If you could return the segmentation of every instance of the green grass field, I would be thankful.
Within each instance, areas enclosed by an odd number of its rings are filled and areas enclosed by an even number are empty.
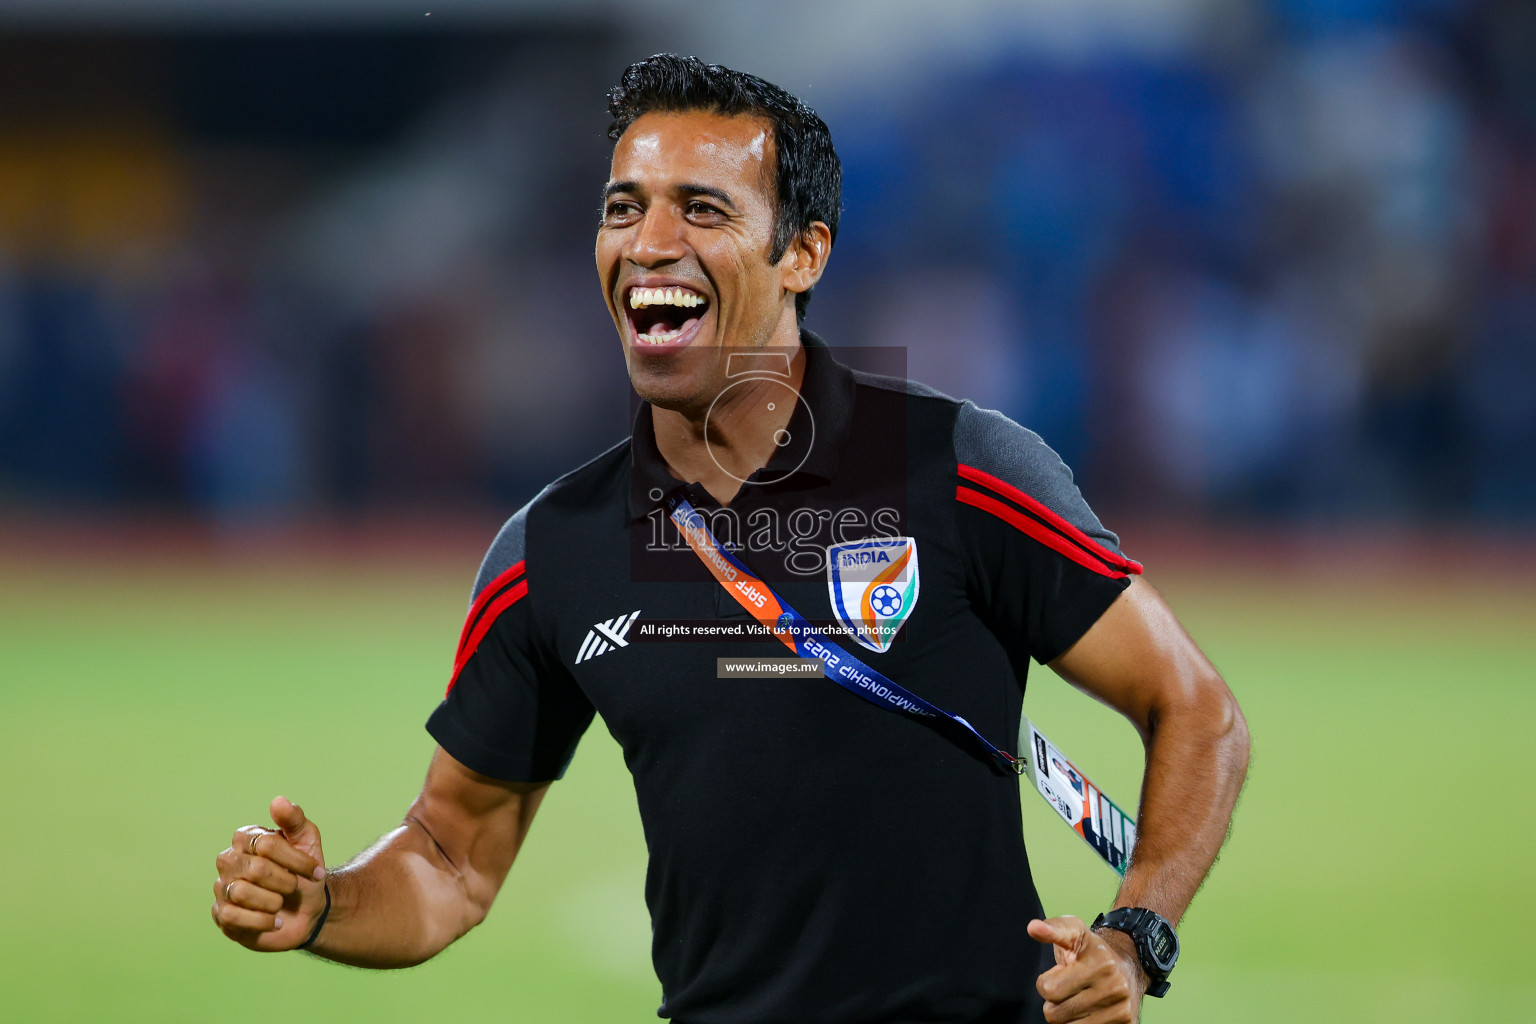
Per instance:
[[[329,861],[339,862],[397,822],[419,784],[432,745],[421,724],[441,693],[477,552],[444,559],[356,560],[253,556],[163,561],[143,553],[95,563],[0,549],[0,804],[4,926],[0,931],[0,1019],[7,1021],[220,1021],[260,1019],[407,1021],[616,1022],[653,1020],[660,990],[650,972],[643,892],[644,846],[619,750],[599,724],[586,737],[567,779],[555,785],[488,923],[430,964],[405,972],[357,972],[296,955],[256,956],[227,942],[209,920],[215,857],[236,825],[260,820],[277,792],[301,802],[322,828]],[[1167,1001],[1149,1001],[1145,1020],[1172,1022],[1416,1022],[1536,1020],[1536,934],[1524,924],[1536,759],[1536,606],[1520,575],[1265,572],[1240,564],[1184,568],[1151,560],[1159,584],[1242,699],[1255,740],[1254,762],[1229,846],[1182,928],[1184,958]],[[1134,803],[1139,750],[1131,729],[1043,671],[1030,686],[1029,713],[1121,803]],[[1025,794],[1028,840],[1048,912],[1091,915],[1109,901],[1115,880],[1033,794]]]

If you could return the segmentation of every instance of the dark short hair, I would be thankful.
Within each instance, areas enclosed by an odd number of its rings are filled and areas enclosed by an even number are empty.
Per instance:
[[[613,118],[607,134],[615,141],[642,115],[654,112],[709,111],[731,116],[742,115],[757,117],[770,123],[776,156],[775,215],[771,263],[778,264],[789,246],[816,221],[825,222],[835,242],[840,214],[842,169],[827,126],[810,107],[781,88],[756,76],[703,62],[697,58],[665,53],[631,64],[608,94],[608,109]],[[810,296],[810,290],[796,296],[797,317],[803,321]]]

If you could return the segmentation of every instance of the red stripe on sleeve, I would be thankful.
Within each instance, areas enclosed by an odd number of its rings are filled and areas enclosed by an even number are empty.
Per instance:
[[[455,660],[452,677],[445,693],[445,697],[451,692],[465,664],[474,653],[497,618],[505,611],[524,597],[528,591],[528,582],[524,579],[486,607],[484,615],[465,639]]]
[[[991,497],[960,485],[956,490],[957,500],[987,512],[1004,521],[1075,562],[1099,574],[1112,579],[1126,578],[1127,573],[1109,567],[1051,529]]]
[[[499,590],[523,572],[526,560],[520,560],[498,576],[480,592],[467,614],[456,651],[461,654],[478,615],[493,598]],[[456,662],[459,657],[456,652]]]
[[[960,464],[958,468],[961,477],[991,489],[1011,499],[1040,517],[1067,537],[1125,574],[1141,574],[1144,568],[1141,564],[1107,548],[1056,513],[1026,493],[1000,479],[969,465]]]

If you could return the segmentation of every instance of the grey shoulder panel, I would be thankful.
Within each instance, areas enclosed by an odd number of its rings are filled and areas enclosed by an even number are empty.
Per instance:
[[[565,474],[546,486],[504,524],[484,557],[475,581],[472,599],[477,598],[487,585],[526,557],[528,517],[534,506],[557,492],[566,493],[586,487],[594,476],[601,477],[626,451],[630,439],[626,438],[581,466]]]
[[[526,546],[526,528],[529,509],[538,500],[538,496],[517,511],[502,527],[485,555],[476,578],[471,599],[477,598],[484,589],[507,570],[525,558]]]
[[[1072,471],[1038,435],[995,410],[983,409],[966,400],[961,406],[955,425],[954,441],[957,463],[970,466],[999,479],[1026,494],[1113,552],[1119,553],[1119,537],[1104,527],[1083,498],[1074,481]]]

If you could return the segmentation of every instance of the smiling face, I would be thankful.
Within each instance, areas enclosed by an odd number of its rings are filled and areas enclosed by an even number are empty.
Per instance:
[[[692,111],[639,116],[616,143],[596,247],[596,261],[605,297],[623,343],[631,382],[640,396],[658,407],[701,416],[725,385],[729,353],[778,344],[790,349],[799,343],[794,297],[816,283],[830,245],[824,227],[789,248],[777,265],[770,263],[774,228],[775,158],[770,126],[758,118]]]

